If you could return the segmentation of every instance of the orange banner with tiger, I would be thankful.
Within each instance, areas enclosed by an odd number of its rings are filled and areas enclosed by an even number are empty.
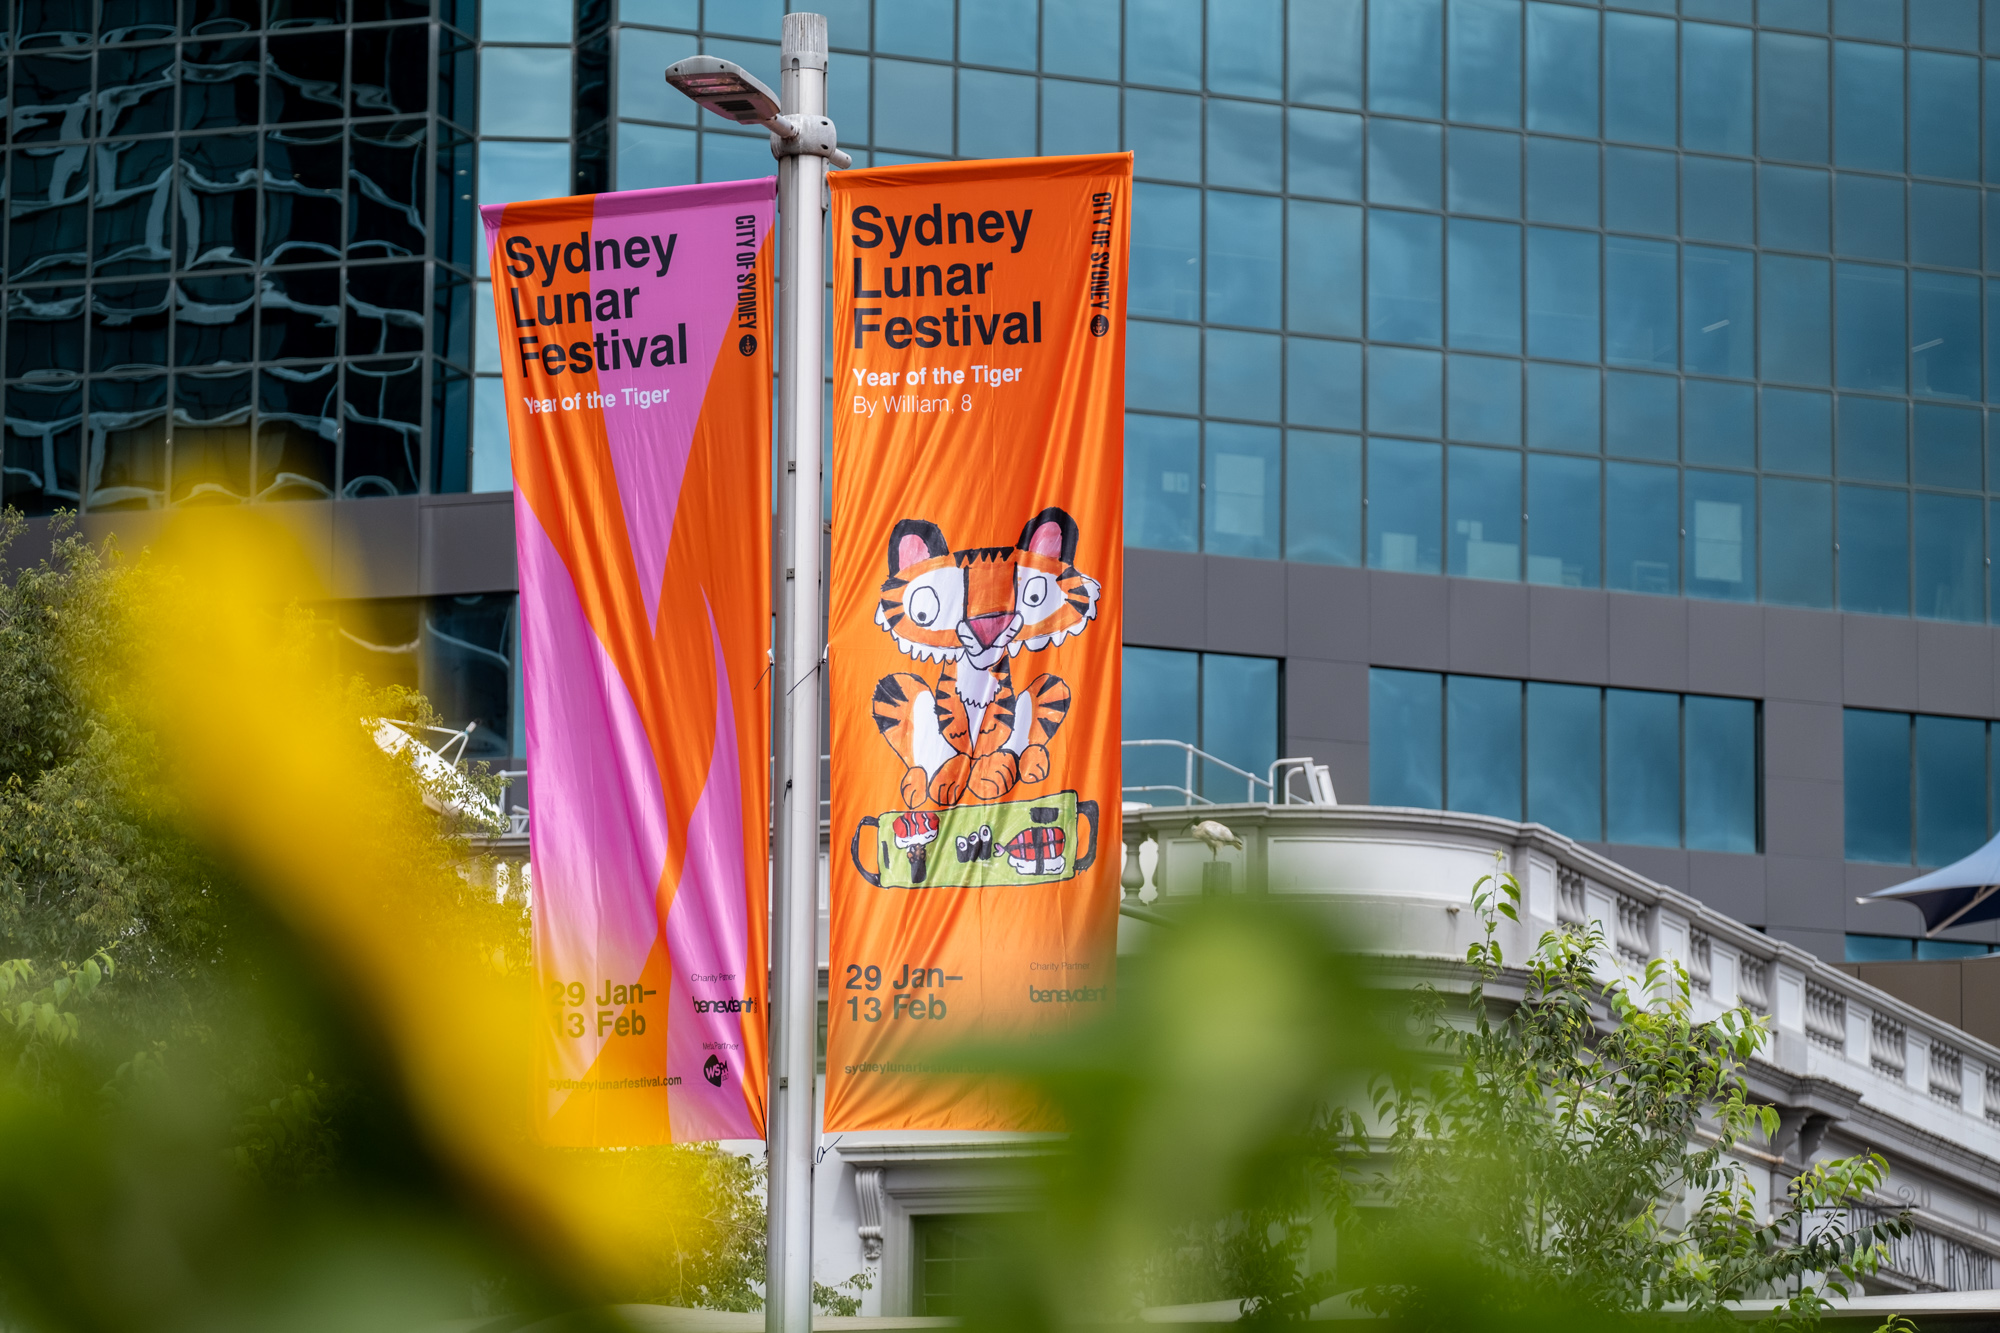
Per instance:
[[[974,1069],[968,1051],[1061,1030],[1101,1014],[1112,1000],[1121,851],[1119,726],[1122,623],[1124,341],[1132,166],[1130,154],[947,163],[833,174],[833,508],[828,640],[831,774],[829,1015],[825,1129],[1052,1129],[1047,1111]]]

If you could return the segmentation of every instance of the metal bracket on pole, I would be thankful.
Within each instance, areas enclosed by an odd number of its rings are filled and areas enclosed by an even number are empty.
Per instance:
[[[773,157],[778,159],[801,154],[809,154],[826,158],[836,169],[846,169],[852,165],[851,156],[839,148],[835,123],[826,117],[785,114],[768,123],[771,134],[770,146]]]

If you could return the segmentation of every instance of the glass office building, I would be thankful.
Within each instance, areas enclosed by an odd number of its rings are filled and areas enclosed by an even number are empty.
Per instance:
[[[1253,772],[1289,752],[1329,757],[1341,793],[1539,818],[1811,948],[1839,953],[1846,901],[1992,826],[1992,806],[1926,815],[1926,717],[1984,727],[1996,703],[2000,465],[1988,466],[1988,402],[2000,389],[2000,207],[2000,4],[1955,0],[829,0],[831,114],[861,164],[1129,148],[1137,155],[1127,417],[1128,736],[1186,740]],[[705,50],[775,78],[781,0],[435,0],[95,0],[39,0],[12,19],[5,354],[6,498],[34,512],[280,498],[406,505],[419,572],[379,596],[503,595],[513,585],[504,404],[473,203],[771,173],[765,136],[704,117],[660,80],[666,63]],[[1908,782],[1855,782],[1846,755],[1895,750],[1894,727],[1843,716],[1903,717]],[[1150,754],[1133,759],[1139,785],[1166,781]],[[1951,773],[1993,770],[1954,748]]]

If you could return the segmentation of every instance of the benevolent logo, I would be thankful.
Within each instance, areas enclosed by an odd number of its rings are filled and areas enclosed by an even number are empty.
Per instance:
[[[720,1088],[729,1073],[729,1066],[716,1055],[710,1054],[703,1067],[703,1075],[711,1085]]]
[[[1040,988],[1030,985],[1028,989],[1030,1002],[1038,1004],[1067,1004],[1104,1002],[1108,997],[1109,986],[1089,986],[1070,988]]]
[[[690,998],[695,1013],[734,1013],[755,1012],[757,1003],[754,998],[704,999]]]

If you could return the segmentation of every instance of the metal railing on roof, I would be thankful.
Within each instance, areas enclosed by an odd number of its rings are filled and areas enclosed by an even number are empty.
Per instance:
[[[1126,784],[1123,789],[1126,800],[1143,799],[1143,794],[1162,793],[1183,798],[1177,803],[1190,806],[1218,804],[1216,800],[1204,794],[1197,786],[1197,765],[1212,766],[1244,782],[1245,803],[1332,805],[1336,802],[1328,767],[1302,755],[1274,760],[1263,778],[1184,741],[1167,739],[1134,739],[1121,742],[1121,749],[1137,747],[1182,750],[1184,761],[1183,783]],[[1305,791],[1302,798],[1295,800],[1294,778],[1304,777]],[[1210,770],[1204,766],[1200,774],[1207,779]],[[1145,804],[1167,804],[1148,800]]]

